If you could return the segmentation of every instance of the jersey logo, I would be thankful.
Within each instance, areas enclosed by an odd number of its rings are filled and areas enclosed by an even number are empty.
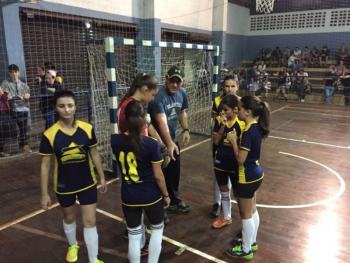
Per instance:
[[[65,147],[61,149],[62,155],[60,159],[61,163],[63,164],[78,163],[86,161],[86,159],[87,155],[85,150],[83,149],[83,145],[78,145],[73,142],[67,147]]]

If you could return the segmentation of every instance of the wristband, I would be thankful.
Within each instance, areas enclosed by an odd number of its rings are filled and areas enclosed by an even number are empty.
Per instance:
[[[187,131],[190,133],[190,131],[187,127],[186,129],[183,129],[182,132],[183,133]]]
[[[163,195],[163,198],[169,198],[169,195]]]

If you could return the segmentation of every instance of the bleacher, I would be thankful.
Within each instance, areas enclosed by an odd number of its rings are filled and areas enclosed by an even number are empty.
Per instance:
[[[323,103],[324,100],[323,96],[324,90],[324,82],[325,76],[329,71],[329,66],[338,64],[336,60],[327,60],[327,67],[302,67],[303,70],[308,73],[309,77],[308,78],[312,86],[312,93],[306,96],[305,101],[311,103]],[[280,71],[283,67],[267,67],[265,71],[269,74],[268,78],[271,83],[272,89],[271,93],[275,93],[277,86],[278,77],[273,75]],[[344,99],[342,86],[335,91],[333,98],[333,105],[344,105]],[[238,68],[238,70],[247,70],[247,71],[251,69],[254,61],[248,60],[242,60],[242,67]],[[294,91],[288,93],[288,99],[293,100],[298,100],[298,99]],[[258,63],[259,61],[255,62]]]

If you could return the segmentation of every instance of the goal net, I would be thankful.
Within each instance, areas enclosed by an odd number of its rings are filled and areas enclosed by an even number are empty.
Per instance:
[[[176,65],[183,69],[185,74],[184,83],[183,87],[187,94],[189,102],[188,117],[189,115],[189,127],[192,133],[206,135],[210,135],[211,100],[213,75],[213,51],[201,49],[172,48],[164,47],[119,46],[118,46],[116,44],[115,49],[117,94],[119,102],[125,94],[137,73],[142,72],[153,74],[158,78],[160,85],[164,85],[167,71],[171,66]],[[87,50],[90,69],[90,79],[92,111],[92,120],[99,143],[99,151],[103,157],[104,163],[107,169],[111,169],[112,162],[112,158],[110,150],[110,136],[111,132],[110,125],[110,110],[108,107],[108,83],[106,73],[106,54],[102,43],[92,43],[87,45]]]

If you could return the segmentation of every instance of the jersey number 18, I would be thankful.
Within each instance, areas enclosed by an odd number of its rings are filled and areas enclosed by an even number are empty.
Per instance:
[[[121,151],[119,155],[119,161],[121,165],[121,167],[122,173],[126,182],[135,182],[135,183],[140,181],[140,177],[139,177],[137,169],[137,165],[136,158],[133,152],[129,152],[125,155],[124,151]],[[127,164],[128,170],[127,169],[125,164]]]

